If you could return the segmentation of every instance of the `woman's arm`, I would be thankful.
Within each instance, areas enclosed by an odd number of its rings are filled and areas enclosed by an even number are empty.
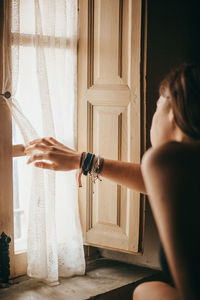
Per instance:
[[[81,154],[74,150],[60,143],[52,138],[44,138],[35,140],[29,143],[25,150],[25,153],[30,156],[28,163],[34,162],[34,165],[37,167],[54,170],[67,171],[77,169],[79,169],[80,158]],[[127,186],[127,187],[139,192],[146,193],[141,170],[140,164],[136,164],[114,160],[104,159],[104,163],[102,171],[101,176],[111,180],[117,183]]]
[[[142,193],[146,194],[146,191],[141,171],[141,167],[140,164],[136,164],[127,162],[118,161],[114,160],[104,159],[104,165],[102,170],[101,175],[102,176],[111,180],[117,183],[127,186],[127,187],[136,191]]]

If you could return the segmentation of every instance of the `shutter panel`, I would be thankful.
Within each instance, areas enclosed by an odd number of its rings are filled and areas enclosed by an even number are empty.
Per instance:
[[[141,155],[140,100],[140,57],[141,27],[141,0],[88,0],[79,0],[79,30],[78,67],[78,147],[80,151],[89,151],[107,158],[139,163]],[[103,178],[102,182],[91,183],[90,178],[84,178],[83,182],[84,186],[79,192],[80,210],[85,244],[128,252],[138,252],[139,242],[140,208],[140,195],[137,193]]]

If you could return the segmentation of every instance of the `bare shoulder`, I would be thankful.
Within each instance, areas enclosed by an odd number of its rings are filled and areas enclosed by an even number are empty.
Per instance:
[[[143,173],[157,171],[164,171],[168,172],[172,174],[176,173],[178,175],[179,173],[184,174],[184,173],[189,174],[187,173],[193,171],[193,175],[200,167],[200,143],[187,144],[175,142],[169,142],[155,149],[151,148],[144,155],[142,161],[142,169]]]
[[[147,193],[150,197],[152,202],[156,199],[165,199],[167,203],[171,203],[171,201],[180,205],[187,205],[184,207],[188,207],[188,199],[192,199],[196,206],[199,207],[200,203],[195,202],[199,194],[199,181],[200,159],[200,145],[196,144],[187,145],[171,142],[156,149],[151,149],[147,151],[143,158],[141,168],[142,166],[142,173]]]

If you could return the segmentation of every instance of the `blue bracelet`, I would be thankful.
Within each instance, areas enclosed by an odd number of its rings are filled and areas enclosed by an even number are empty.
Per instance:
[[[87,176],[88,172],[89,172],[89,168],[91,164],[91,159],[93,158],[93,154],[91,153],[87,153],[87,154],[84,160],[82,167],[82,171],[85,176]]]

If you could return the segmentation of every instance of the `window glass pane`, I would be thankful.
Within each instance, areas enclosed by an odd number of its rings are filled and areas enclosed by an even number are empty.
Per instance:
[[[14,245],[15,251],[16,252],[22,251],[27,249],[27,239],[26,241],[27,233],[27,219],[28,213],[27,209],[28,205],[27,200],[29,196],[30,185],[29,176],[29,171],[27,167],[26,166],[26,157],[20,157],[18,158],[14,158],[13,161],[13,180],[14,214],[14,231],[15,241]]]
[[[35,58],[35,49],[32,47],[20,47],[19,66],[18,82],[17,89],[16,97],[24,114],[28,119],[40,136],[41,134],[42,128],[41,109],[39,100],[38,81],[36,75],[37,74]],[[19,135],[17,133],[17,138]]]
[[[74,72],[73,67],[70,69],[72,57],[65,38],[56,43],[51,44],[51,39],[46,43],[42,53],[42,58],[45,58],[42,64],[37,63],[36,58],[38,53],[36,53],[37,49],[31,43],[35,38],[34,34],[35,26],[33,16],[35,12],[33,4],[34,0],[21,0],[20,17],[20,35],[19,55],[14,56],[13,60],[19,58],[19,68],[16,68],[18,76],[13,77],[13,85],[17,85],[17,89],[15,96],[19,103],[22,111],[24,115],[29,121],[37,133],[40,138],[44,136],[42,113],[42,108],[44,111],[44,118],[48,116],[49,108],[46,104],[44,95],[42,96],[39,91],[39,84],[41,84],[38,74],[41,67],[47,77],[45,82],[47,87],[44,91],[50,94],[51,102],[50,107],[53,116],[55,135],[58,140],[69,146],[74,147],[74,107],[75,103],[70,98],[74,96],[73,76],[70,75]],[[26,157],[20,157],[13,160],[14,192],[15,238],[15,251],[20,251],[26,249],[26,235],[28,218],[28,214],[27,210],[31,180],[30,177],[30,166],[26,166]],[[14,121],[13,124],[13,144],[24,144],[23,138]],[[65,31],[57,29],[58,36],[65,36]],[[45,12],[41,1],[41,14]],[[12,49],[13,54],[17,47],[14,45]],[[51,34],[47,31],[43,34]],[[42,42],[44,37],[40,36]],[[59,125],[64,123],[66,126]],[[17,84],[14,79],[17,78]],[[43,101],[43,107],[40,106]],[[28,33],[29,36],[23,35]],[[77,62],[74,59],[74,64]],[[58,9],[65,9],[61,7]]]
[[[18,81],[16,97],[20,105],[21,109],[23,113],[41,137],[42,133],[41,108],[39,101],[38,83],[36,76],[35,49],[30,47],[25,47],[21,46],[20,48]],[[28,205],[27,201],[29,198],[31,177],[30,171],[30,167],[26,164],[27,158],[25,157],[19,157],[13,159],[14,204],[14,217],[15,239],[15,252],[22,251],[27,249],[27,240],[26,242],[27,230],[28,214],[27,207]],[[25,144],[21,133],[17,125],[13,121],[13,144]]]
[[[21,33],[30,34],[34,34],[35,32],[35,16],[34,11],[35,13],[34,2],[36,0],[20,0],[20,31]]]

